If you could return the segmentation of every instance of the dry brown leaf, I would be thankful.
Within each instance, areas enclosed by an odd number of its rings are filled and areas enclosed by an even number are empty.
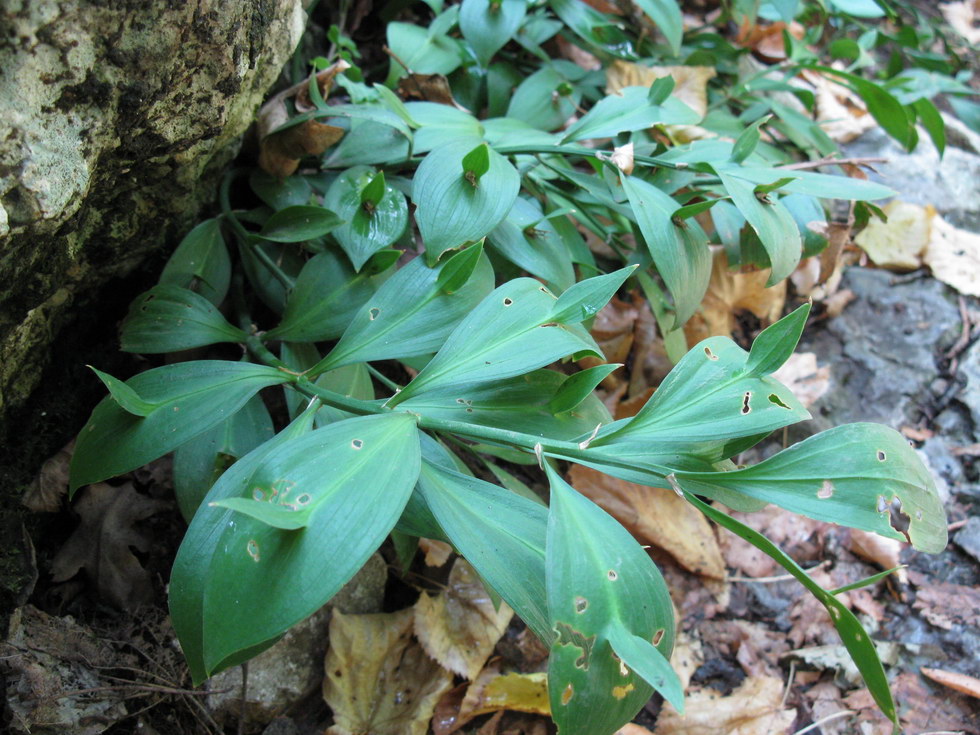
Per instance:
[[[847,649],[842,643],[797,649],[789,652],[782,658],[791,659],[796,659],[803,662],[808,666],[824,671],[832,670],[841,674],[846,681],[852,685],[859,685],[863,680],[853,659]],[[874,641],[875,648],[881,661],[889,666],[895,666],[899,661],[901,649],[899,644],[889,641]]]
[[[634,169],[634,145],[632,141],[625,145],[616,147],[610,157],[610,161],[618,167],[622,172],[628,176],[632,174]]]
[[[666,705],[658,720],[655,735],[773,735],[788,732],[796,717],[796,710],[782,705],[783,684],[780,678],[772,677],[749,677],[728,696],[722,696],[710,689],[689,693],[686,698],[685,715],[679,715],[670,705]]]
[[[719,248],[714,251],[711,278],[700,309],[683,327],[689,345],[711,336],[731,336],[736,327],[736,315],[743,311],[753,313],[766,327],[780,318],[786,297],[786,285],[785,280],[770,288],[765,288],[769,273],[768,269],[743,273],[729,271],[724,250]]]
[[[296,171],[302,158],[306,156],[318,156],[341,139],[345,133],[345,129],[312,120],[308,120],[285,130],[270,135],[261,141],[258,163],[265,172],[279,179],[287,177]]]
[[[936,213],[933,207],[907,203],[895,200],[886,205],[883,210],[887,216],[887,222],[874,218],[855,238],[854,242],[863,249],[877,266],[897,270],[913,270],[921,266],[923,256],[929,244]]]
[[[61,510],[63,499],[67,493],[69,480],[69,466],[74,446],[74,438],[56,454],[47,460],[42,466],[38,474],[27,488],[21,501],[24,506],[34,512],[56,512]]]
[[[980,718],[972,701],[944,690],[935,693],[915,672],[900,673],[892,682],[891,688],[898,707],[903,733],[973,732],[980,731]],[[890,735],[892,731],[891,724],[880,712],[867,689],[860,689],[845,697],[847,708],[860,711],[862,735]]]
[[[725,567],[713,529],[704,516],[671,490],[642,486],[613,477],[581,465],[573,465],[569,479],[574,487],[616,518],[643,544],[655,545],[671,554],[684,569],[712,578],[721,579],[725,578]]]
[[[850,536],[849,549],[857,556],[876,564],[885,570],[899,566],[901,552],[908,546],[904,542],[894,539],[887,538],[879,535],[858,529],[850,529]],[[894,573],[903,584],[908,582],[907,570],[903,568]]]
[[[813,86],[815,95],[816,119],[820,126],[831,139],[839,143],[850,142],[878,125],[873,117],[868,113],[866,105],[860,97],[828,75],[814,70],[804,70],[801,76]]]
[[[819,367],[817,361],[815,353],[795,353],[771,376],[788,387],[797,399],[807,408],[811,406],[828,391],[830,382],[830,366]]]
[[[437,701],[452,686],[452,676],[424,653],[420,645],[411,638],[414,619],[413,609],[407,609],[395,613],[379,614],[347,615],[335,610],[330,625],[330,646],[325,660],[324,699],[333,711],[335,724],[326,732],[330,735],[425,735]]]
[[[502,601],[498,610],[473,569],[464,559],[457,558],[450,573],[445,590],[435,597],[422,593],[414,608],[416,635],[427,653],[447,669],[472,680],[477,676],[506,628],[513,614],[509,606]]]
[[[426,566],[435,567],[441,567],[446,563],[453,552],[451,545],[442,541],[424,538],[419,538],[419,548],[424,552],[424,562]]]
[[[823,721],[821,728],[822,735],[844,735],[844,733],[855,732],[851,725],[853,718],[853,714],[849,716],[840,716],[828,719],[839,713],[847,711],[840,688],[830,681],[823,681],[816,684],[806,690],[805,697],[810,703],[812,719],[816,721]]]
[[[459,711],[460,721],[466,721],[480,715],[501,710],[509,710],[549,716],[551,712],[548,695],[547,676],[546,672],[522,674],[516,673],[500,674],[499,666],[493,665],[483,670],[468,688]]]
[[[940,4],[939,8],[949,25],[970,44],[975,46],[980,44],[980,26],[976,26],[980,20],[975,3],[968,0],[960,0],[962,1]]]
[[[910,581],[918,588],[913,608],[921,611],[923,616],[933,625],[946,630],[951,630],[956,626],[980,626],[980,588],[937,581],[913,570],[909,574]]]
[[[448,80],[443,74],[425,74],[411,73],[405,75],[399,80],[396,92],[402,99],[409,100],[414,99],[446,105],[468,112],[468,110],[457,103],[452,94]]]
[[[785,43],[782,32],[787,31],[797,40],[801,40],[805,34],[805,29],[800,24],[793,22],[788,25],[782,21],[769,24],[753,24],[745,17],[734,42],[745,48],[751,48],[761,57],[770,62],[776,62],[786,59]]]
[[[933,430],[923,427],[905,425],[900,428],[900,433],[907,438],[913,441],[919,442],[923,442],[936,435]]]
[[[932,221],[931,235],[922,260],[931,270],[935,277],[965,295],[980,296],[980,235],[954,227],[937,215]]]
[[[596,71],[602,68],[602,63],[599,58],[572,42],[568,40],[562,35],[559,35],[554,38],[561,56],[571,61],[583,69],[590,71]]]
[[[681,682],[682,690],[686,690],[694,673],[704,662],[704,656],[701,641],[692,634],[682,630],[677,635],[670,658],[671,665]]]
[[[924,667],[920,669],[923,674],[929,678],[945,686],[978,699],[980,699],[980,679],[960,673],[938,669],[926,668]]]
[[[615,735],[653,735],[652,731],[642,726],[633,723],[629,723],[615,733]]]
[[[704,639],[710,642],[711,646],[729,656],[734,656],[748,676],[781,676],[779,657],[791,649],[784,634],[776,632],[759,624],[741,620],[715,620],[704,622],[700,631]]]
[[[73,577],[83,568],[94,582],[98,593],[106,602],[123,609],[129,609],[153,600],[153,590],[149,574],[144,569],[131,549],[147,552],[151,543],[135,524],[166,509],[168,504],[147,497],[136,492],[130,483],[117,487],[99,483],[87,487],[73,507],[81,519],[80,524],[58,552],[51,564],[53,582],[63,582]]]

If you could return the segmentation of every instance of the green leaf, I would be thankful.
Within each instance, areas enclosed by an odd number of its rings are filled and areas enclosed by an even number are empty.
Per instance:
[[[286,304],[282,322],[263,336],[267,339],[280,339],[299,342],[312,342],[335,339],[342,334],[359,308],[369,299],[376,289],[376,282],[365,273],[355,274],[347,262],[332,252],[328,251],[317,255],[307,262],[300,274]]]
[[[597,365],[575,373],[566,379],[548,403],[548,409],[555,414],[560,414],[572,411],[591,395],[600,382],[623,365],[614,363],[610,364]]]
[[[475,251],[478,259],[467,281],[455,291],[448,294],[439,282],[441,271],[453,263],[456,257],[472,258],[473,248],[458,254],[441,266],[430,269],[419,256],[400,269],[368,299],[354,316],[339,342],[323,360],[311,369],[312,374],[355,362],[367,362],[385,359],[402,359],[431,353],[439,348],[448,335],[459,323],[493,288],[493,273],[488,260],[480,256],[479,245]]]
[[[425,245],[426,256],[430,264],[434,264],[445,251],[462,247],[483,238],[506,217],[518,195],[520,184],[520,175],[502,155],[488,149],[489,167],[476,186],[467,180],[461,169],[461,161],[472,148],[472,141],[456,140],[435,149],[419,165],[413,183],[413,200],[417,207],[415,217]]]
[[[481,66],[486,67],[493,55],[509,41],[520,26],[525,17],[527,4],[525,0],[463,0],[460,7],[459,24],[463,36],[474,52]]]
[[[554,298],[539,282],[529,278],[518,278],[503,284],[490,294],[460,322],[431,361],[400,393],[390,399],[387,405],[393,406],[411,397],[436,388],[448,388],[513,377],[544,366],[565,356],[585,351],[600,355],[598,348],[585,330],[568,318],[561,320],[553,314]]]
[[[633,176],[622,176],[622,183],[639,227],[658,272],[673,297],[675,309],[672,330],[681,327],[698,308],[706,291],[711,272],[711,252],[707,245],[707,237],[697,221],[685,221],[683,227],[677,225],[676,214],[679,208],[674,200],[655,186]]]
[[[575,282],[575,274],[569,252],[552,223],[547,220],[537,201],[518,196],[505,220],[490,232],[487,239],[494,249],[510,261],[529,273],[542,279],[557,292],[564,291]]]
[[[557,16],[577,35],[602,53],[630,59],[635,58],[632,44],[624,31],[613,18],[594,9],[580,0],[550,0],[549,4]]]
[[[760,140],[760,127],[765,124],[771,119],[772,115],[767,115],[760,118],[743,130],[734,143],[730,160],[737,163],[740,163],[750,156],[755,150]]]
[[[903,105],[890,93],[877,84],[862,77],[828,67],[814,66],[813,68],[821,72],[845,80],[845,86],[849,86],[862,100],[866,104],[868,111],[885,131],[908,150],[914,148],[916,134],[913,121]]]
[[[457,253],[447,260],[438,270],[437,285],[443,294],[454,294],[467,283],[476,269],[483,262],[483,246],[479,243]]]
[[[912,106],[937,149],[941,159],[943,155],[946,143],[945,123],[941,115],[933,103],[924,97],[913,102]]]
[[[551,310],[549,320],[557,322],[580,322],[592,318],[604,307],[630,275],[636,270],[637,266],[628,266],[611,273],[587,279],[574,284],[558,297]]]
[[[810,311],[810,304],[804,304],[785,317],[763,330],[753,342],[745,368],[746,373],[758,376],[768,375],[779,369],[793,353],[801,335]]]
[[[416,155],[433,150],[451,140],[460,139],[471,139],[471,147],[483,137],[483,128],[481,122],[474,116],[463,110],[443,104],[431,102],[409,102],[404,105],[420,127],[415,131],[413,151]]]
[[[290,243],[307,241],[326,234],[342,224],[342,220],[338,215],[326,208],[310,205],[294,205],[275,212],[266,222],[257,236],[265,240],[277,242]]]
[[[610,642],[610,633],[620,642],[629,642],[632,635],[653,643],[663,656],[671,654],[674,638],[674,613],[665,581],[645,551],[616,520],[571,487],[547,465],[551,493],[546,552],[548,611],[556,636],[552,644],[548,677],[552,716],[564,735],[589,735],[613,732],[631,719],[649,698],[654,687],[617,657]],[[655,680],[658,690],[678,702],[681,687],[676,675],[658,670]],[[644,664],[651,657],[639,653],[630,657]]]
[[[855,615],[831,593],[823,589],[791,558],[761,534],[722,512],[703,502],[686,489],[687,483],[677,485],[687,500],[711,519],[747,541],[780,564],[824,605],[845,646],[853,659],[875,701],[887,717],[898,727],[898,717],[887,679],[873,642]]]
[[[901,503],[901,513],[909,519],[908,540],[916,548],[929,553],[940,553],[947,544],[946,520],[933,478],[906,439],[890,428],[876,424],[856,423],[837,427],[808,438],[756,465],[721,473],[677,473],[687,489],[713,498],[713,488],[729,489],[819,520],[832,522],[877,533],[885,537],[906,540],[906,536],[892,527],[889,510],[896,499]]]
[[[389,48],[413,73],[426,74],[449,74],[462,64],[462,56],[458,42],[441,33],[431,34],[428,29],[402,22],[390,22],[387,26],[387,39]],[[392,60],[388,80],[392,84],[406,72],[399,62]]]
[[[612,418],[599,399],[588,392],[577,404],[560,414],[551,408],[551,404],[569,378],[550,370],[537,370],[517,377],[469,386],[430,390],[401,404],[403,409],[430,418],[487,426],[560,440],[572,440],[592,433],[599,424],[611,424]],[[571,403],[571,398],[565,397],[563,404]]]
[[[243,331],[229,324],[213,304],[201,295],[187,289],[172,285],[158,285],[136,299],[130,309],[121,329],[121,347],[124,351],[148,354],[173,352],[222,342],[245,342],[246,336]]]
[[[173,462],[173,485],[179,508],[185,520],[189,523],[207,492],[233,461],[242,457],[274,436],[272,420],[260,396],[256,395],[246,402],[241,409],[211,429],[176,449]]]
[[[490,166],[489,147],[485,142],[482,142],[463,157],[462,166],[464,177],[472,186],[476,187],[480,178],[489,170]]]
[[[676,97],[669,97],[660,106],[650,103],[647,87],[624,87],[618,93],[609,95],[600,100],[581,118],[566,130],[562,141],[566,142],[592,138],[611,137],[619,133],[646,129],[659,124],[697,124],[702,117]]]
[[[376,173],[367,167],[354,167],[344,172],[333,181],[323,201],[344,221],[332,233],[358,272],[376,252],[389,247],[401,237],[408,225],[408,207],[404,196],[401,192],[386,184],[383,172]]]
[[[308,205],[314,191],[305,177],[297,175],[288,176],[281,179],[256,168],[249,174],[249,182],[252,189],[263,202],[274,210],[280,210],[293,205]]]
[[[769,185],[777,181],[785,181],[785,173],[792,173],[793,180],[782,184],[782,188],[787,192],[826,198],[834,198],[860,200],[873,200],[895,196],[897,192],[879,183],[843,176],[823,174],[810,171],[778,169],[744,165],[742,166],[718,166],[717,168],[734,177],[745,180],[757,185]]]
[[[281,442],[270,451],[255,450],[262,454],[258,462],[249,462],[250,455],[225,474],[213,488],[192,523],[177,560],[171,582],[171,596],[184,598],[172,607],[175,628],[183,643],[186,634],[193,649],[198,632],[203,643],[197,661],[188,655],[195,681],[215,672],[236,654],[266,644],[322,606],[350,579],[387,536],[403,510],[419,472],[419,440],[414,420],[406,414],[387,414],[346,420]],[[302,519],[302,527],[287,531],[266,522],[279,522],[284,513]],[[252,503],[249,514],[220,507],[236,497]],[[342,554],[324,554],[325,544],[344,550]],[[188,559],[183,547],[197,551],[200,558]]]
[[[122,381],[89,365],[88,367],[93,371],[109,391],[113,399],[126,411],[136,416],[144,417],[150,414],[159,404],[149,402],[142,399],[136,391]]]
[[[636,0],[637,6],[654,22],[669,44],[671,52],[674,56],[678,56],[680,52],[683,33],[683,21],[679,3],[674,0]]]
[[[648,94],[648,100],[651,105],[662,105],[668,98],[676,86],[676,82],[671,75],[657,78],[650,86]]]
[[[660,693],[680,714],[684,714],[684,699],[683,686],[667,657],[650,641],[628,632],[622,626],[614,624],[607,628],[606,633],[613,650],[626,665],[637,673],[651,686]]]
[[[196,226],[184,238],[169,259],[160,276],[159,283],[177,286],[189,289],[198,293],[215,305],[220,304],[226,296],[230,281],[231,264],[227,248],[221,234],[220,221],[216,219],[208,219]]]
[[[575,114],[582,95],[580,89],[569,84],[569,78],[560,70],[566,68],[553,64],[542,67],[529,76],[520,83],[510,99],[506,117],[521,120],[542,131],[553,131],[563,126],[567,120]]]
[[[169,452],[221,422],[239,409],[262,388],[286,382],[290,377],[277,369],[252,364],[221,361],[197,361],[175,364],[149,370],[130,379],[125,384],[144,400],[157,406],[144,417],[135,416],[121,407],[114,398],[108,397],[98,404],[78,437],[70,471],[70,490],[115,476],[139,467]]]
[[[718,170],[719,176],[732,201],[749,223],[759,237],[771,264],[770,276],[767,282],[767,288],[789,277],[799,262],[802,252],[802,241],[796,224],[786,208],[776,200],[766,203],[757,198],[753,188],[743,180],[730,175],[722,170]]]
[[[482,579],[506,601],[542,641],[549,642],[554,637],[545,605],[545,544],[547,512],[543,506],[502,488],[455,471],[427,460],[423,462],[416,493],[444,532],[446,537],[474,567]]]

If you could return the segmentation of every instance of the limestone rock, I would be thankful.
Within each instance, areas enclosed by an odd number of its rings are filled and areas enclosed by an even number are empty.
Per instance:
[[[301,35],[305,18],[301,0],[256,0],[247,4],[204,0],[194,3],[104,3],[88,0],[9,0],[0,11],[0,259],[0,419],[25,400],[37,384],[52,340],[68,321],[69,310],[93,319],[92,295],[110,279],[131,273],[153,250],[176,244],[215,193],[216,176],[237,150],[237,142]]]

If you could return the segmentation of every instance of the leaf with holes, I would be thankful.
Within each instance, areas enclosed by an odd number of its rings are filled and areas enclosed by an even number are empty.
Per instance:
[[[696,311],[706,291],[710,277],[712,260],[705,233],[695,219],[679,220],[674,217],[679,206],[671,197],[656,187],[636,177],[622,176],[622,182],[638,225],[657,270],[674,299],[675,310],[673,328],[679,328]]]
[[[221,233],[220,223],[219,219],[209,219],[196,226],[185,236],[169,259],[160,276],[159,283],[177,286],[197,292],[213,304],[218,305],[225,299],[230,282],[231,264],[229,254]]]
[[[386,184],[383,173],[376,173],[368,167],[353,167],[338,176],[328,190],[324,200],[325,205],[334,210],[344,223],[337,227],[332,233],[350,259],[356,271],[360,271],[365,262],[376,252],[392,245],[403,235],[408,222],[408,207],[404,196],[401,192]],[[380,186],[380,191],[373,196],[364,197],[374,185]]]
[[[488,148],[489,167],[486,173],[477,180],[468,179],[462,165],[463,158],[480,142],[471,138],[450,142],[435,149],[424,158],[417,170],[413,183],[412,198],[417,207],[415,217],[426,248],[426,256],[430,264],[434,264],[445,251],[467,245],[484,237],[505,218],[516,200],[520,186],[520,175],[504,157]]]
[[[449,334],[459,323],[493,288],[493,270],[478,244],[461,252],[433,269],[419,256],[400,269],[369,298],[353,318],[340,340],[331,352],[310,371],[314,374],[355,362],[365,362],[386,359],[404,359],[432,353],[438,349]],[[447,292],[442,274],[450,271],[452,291]],[[466,270],[470,270],[468,277],[459,286],[455,282]]]
[[[237,411],[262,388],[287,382],[290,376],[274,368],[245,363],[222,361],[196,361],[175,364],[149,370],[126,381],[126,385],[145,401],[157,406],[144,417],[134,415],[123,408],[110,396],[97,405],[77,440],[70,471],[70,488],[72,492],[80,486],[113,477],[141,466],[167,453],[218,424]]]
[[[419,473],[419,440],[414,420],[406,414],[387,414],[345,420],[285,441],[239,472],[228,471],[208,494],[187,535],[211,534],[209,554],[187,565],[206,577],[203,585],[190,585],[194,594],[203,598],[187,605],[189,610],[199,610],[204,645],[199,670],[209,675],[241,653],[272,640],[327,602],[357,571],[382,542],[401,515]],[[324,544],[345,550],[343,554],[324,555]],[[279,601],[276,605],[265,604],[270,598]]]
[[[667,662],[674,642],[674,615],[666,583],[646,552],[617,521],[566,483],[548,466],[551,495],[547,537],[546,580],[549,615],[556,636],[552,643],[549,664],[549,692],[552,714],[561,732],[570,735],[612,732],[629,721],[657,689],[677,707],[683,708],[682,686]]]
[[[128,352],[151,354],[171,352],[225,342],[245,342],[246,334],[230,324],[212,303],[202,295],[181,287],[165,284],[156,286],[137,298],[131,306],[121,331],[121,348]]]
[[[278,339],[299,342],[313,342],[337,338],[344,332],[356,312],[373,294],[380,278],[370,276],[367,272],[355,273],[346,260],[332,252],[328,251],[314,256],[303,268],[287,301],[282,320],[278,326],[264,334],[265,339]]]
[[[811,437],[753,466],[721,473],[677,473],[684,481],[684,487],[711,498],[715,488],[729,489],[813,518],[874,532],[890,538],[906,540],[906,536],[892,526],[890,515],[893,502],[901,502],[901,512],[908,520],[908,539],[914,547],[929,553],[940,553],[947,544],[947,533],[944,512],[933,478],[906,439],[890,428],[876,424],[856,423],[837,427]]]
[[[464,0],[460,7],[459,24],[464,38],[474,51],[481,66],[486,67],[493,55],[509,41],[520,26],[526,14],[527,4],[526,0]]]
[[[599,349],[585,329],[578,323],[583,317],[558,321],[552,313],[556,303],[555,297],[537,281],[529,278],[519,278],[506,283],[489,294],[451,333],[437,354],[403,390],[389,400],[388,405],[393,406],[413,396],[438,388],[450,388],[513,377],[547,365],[566,356],[584,352],[601,356]],[[580,286],[596,279],[575,284]]]

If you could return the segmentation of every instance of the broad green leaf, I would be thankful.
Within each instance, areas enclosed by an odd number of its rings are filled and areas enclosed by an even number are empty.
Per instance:
[[[677,484],[687,500],[714,521],[747,541],[777,562],[791,574],[825,606],[834,625],[876,702],[883,712],[898,728],[898,716],[891,694],[887,678],[873,642],[855,615],[831,593],[821,587],[791,558],[761,534],[699,499],[687,489],[688,483]]]
[[[781,367],[792,354],[798,343],[810,311],[810,304],[804,304],[785,317],[763,330],[753,342],[745,368],[746,373],[758,376],[770,375]]]
[[[875,0],[828,0],[829,3],[836,11],[857,17],[864,18],[881,18],[886,14],[881,5]]]
[[[909,151],[914,147],[916,133],[914,123],[906,109],[892,94],[876,83],[859,76],[824,66],[813,66],[816,70],[843,80],[846,86],[850,87],[862,100],[866,104],[868,111],[885,131]]]
[[[686,220],[683,227],[677,225],[674,216],[678,208],[677,202],[656,187],[639,178],[623,175],[622,180],[623,188],[627,195],[638,225],[657,270],[673,297],[675,311],[672,329],[681,327],[698,308],[706,291],[711,272],[711,252],[707,245],[707,237],[696,220]]]
[[[121,329],[121,348],[128,352],[151,354],[173,352],[222,342],[245,342],[246,336],[243,331],[231,325],[209,300],[195,292],[173,285],[158,285],[136,299],[130,309]]]
[[[385,183],[383,173],[377,173],[366,167],[355,167],[344,172],[330,185],[323,202],[342,219],[343,223],[332,232],[358,272],[374,253],[389,247],[401,237],[408,223],[408,207],[404,196],[401,192]]]
[[[760,118],[744,129],[734,143],[730,160],[737,163],[741,163],[751,155],[755,150],[761,140],[760,127],[765,124],[771,119],[772,115],[767,115]]]
[[[536,281],[529,278],[518,278],[503,284],[490,294],[458,324],[435,356],[401,392],[388,401],[388,406],[394,406],[411,397],[436,388],[451,388],[516,376],[547,365],[560,358],[583,351],[602,355],[585,329],[570,319],[563,323],[552,314],[555,297]]]
[[[169,259],[160,276],[159,283],[177,286],[189,289],[198,293],[215,305],[221,304],[229,288],[231,267],[229,254],[221,234],[220,219],[209,219],[196,226],[184,238]]]
[[[449,334],[493,288],[493,273],[488,260],[479,254],[479,246],[474,246],[479,257],[467,281],[449,294],[439,281],[442,270],[453,266],[456,258],[468,260],[472,257],[472,250],[463,251],[436,268],[429,268],[421,257],[417,257],[398,271],[366,300],[335,347],[311,372],[315,375],[323,371],[355,362],[368,362],[386,359],[402,359],[432,353],[438,349]]]
[[[489,243],[506,258],[529,273],[542,279],[556,291],[562,292],[575,282],[575,275],[570,255],[561,238],[536,201],[519,197],[514,202],[513,207],[507,216],[488,236]]]
[[[265,223],[257,236],[265,240],[287,243],[302,242],[324,235],[342,224],[342,220],[338,215],[326,208],[312,205],[294,205],[275,212]]]
[[[500,0],[494,3],[490,0],[463,0],[460,7],[459,24],[463,36],[474,51],[481,66],[486,67],[493,55],[509,41],[520,26],[525,17],[527,5],[526,0]]]
[[[88,366],[96,375],[109,391],[112,398],[126,411],[136,416],[145,417],[159,405],[146,401],[134,390],[124,382],[91,366]]]
[[[683,33],[683,23],[680,5],[676,0],[636,0],[636,4],[656,25],[667,41],[674,56],[679,56]]]
[[[413,153],[417,154],[429,152],[451,140],[466,138],[472,140],[470,147],[478,143],[483,134],[483,127],[477,118],[463,110],[446,105],[432,102],[408,102],[405,106],[419,126],[414,135]]]
[[[631,59],[635,58],[632,45],[628,37],[616,19],[593,8],[580,0],[549,0],[549,4],[554,12],[574,33],[598,50],[618,57]]]
[[[411,136],[407,137],[394,127],[374,121],[354,119],[351,123],[350,130],[338,144],[328,150],[322,166],[329,168],[344,168],[356,165],[386,164],[407,161],[411,154]]]
[[[672,667],[668,658],[649,640],[628,632],[620,625],[612,624],[606,628],[606,634],[614,651],[628,668],[633,670],[640,676],[682,714],[684,713],[684,700],[683,685]]]
[[[203,574],[204,584],[190,582],[186,591],[179,588],[188,581],[172,578],[172,594],[191,594],[193,598],[183,606],[202,621],[174,621],[175,626],[200,627],[203,648],[198,670],[210,675],[237,653],[265,644],[321,607],[350,579],[387,536],[403,510],[419,472],[419,440],[414,421],[404,413],[353,418],[292,438],[264,454],[258,463],[248,463],[244,472],[227,472],[207,496],[188,532],[188,537],[210,536],[203,559],[175,564],[175,572]],[[285,531],[253,516],[278,521],[284,513],[303,518],[303,527]],[[217,506],[237,498],[254,504],[249,514]],[[325,544],[345,551],[341,554],[324,554]]]
[[[570,83],[569,78],[561,72],[563,68],[556,65],[548,65],[539,69],[522,81],[513,94],[505,117],[521,120],[542,131],[552,131],[562,127],[569,118],[574,115],[581,98],[581,91]]]
[[[912,105],[920,121],[936,147],[941,159],[946,146],[945,122],[934,104],[926,98],[919,98]]]
[[[572,411],[593,394],[593,392],[600,382],[617,369],[623,366],[620,364],[605,364],[594,366],[578,372],[568,377],[549,401],[548,408],[555,414],[561,414]]]
[[[130,379],[125,384],[148,403],[157,405],[143,418],[126,411],[110,396],[98,404],[78,437],[70,471],[70,490],[115,476],[139,467],[169,452],[221,422],[237,411],[262,388],[286,382],[290,376],[273,368],[251,364],[222,361],[195,361],[175,364],[149,370]]]
[[[746,180],[758,185],[768,185],[791,173],[794,180],[783,185],[783,189],[787,192],[826,198],[852,199],[862,201],[880,199],[895,196],[895,191],[879,183],[843,176],[824,174],[808,171],[767,168],[756,166],[745,166],[733,167],[722,166],[717,168],[734,177]]]
[[[647,97],[649,102],[654,105],[661,105],[667,100],[676,86],[676,82],[672,76],[668,75],[666,76],[657,78],[650,86]]]
[[[446,144],[432,151],[419,165],[413,183],[412,198],[416,205],[415,217],[425,246],[427,259],[431,266],[447,250],[459,248],[483,238],[506,217],[517,197],[520,186],[520,175],[504,157],[489,149],[490,167],[475,185],[466,179],[461,166],[462,158],[474,147],[471,140],[458,140]]]
[[[288,279],[293,280],[298,276],[307,261],[298,247],[285,246],[272,242],[257,241],[247,244],[240,244],[239,251],[243,270],[251,287],[262,302],[276,313],[281,314],[284,310],[288,294],[286,286],[269,268],[266,259],[261,258],[256,251],[262,251]]]
[[[610,642],[610,631],[619,640],[637,636],[656,645],[662,656],[669,656],[674,643],[674,613],[665,581],[645,551],[617,521],[566,483],[548,466],[551,493],[546,550],[547,597],[551,626],[556,634],[551,646],[548,677],[552,716],[563,735],[587,735],[611,733],[630,720],[649,698],[654,687],[616,655]],[[658,689],[680,705],[680,685],[675,673],[657,672]],[[645,662],[649,657],[635,654],[631,647],[631,657]]]
[[[462,158],[462,166],[464,178],[475,187],[479,180],[490,168],[489,148],[486,142],[481,142]]]
[[[648,87],[624,87],[617,93],[609,95],[598,101],[585,115],[566,130],[562,141],[566,142],[592,138],[611,137],[619,133],[646,129],[659,124],[697,124],[702,117],[676,97],[670,97],[661,105],[652,105],[648,97]]]
[[[204,497],[220,476],[233,462],[272,438],[274,431],[272,421],[261,397],[256,394],[239,411],[201,435],[177,448],[174,453],[173,468],[173,482],[175,495],[182,515],[187,522],[191,520]]]
[[[316,379],[315,384],[342,396],[367,401],[375,400],[374,386],[366,363],[355,363],[324,372]],[[332,406],[324,406],[316,413],[315,424],[317,428],[341,421],[356,415]]]
[[[894,501],[901,503],[901,512],[908,520],[908,539],[914,547],[929,553],[940,553],[947,544],[946,519],[933,478],[906,439],[890,428],[878,424],[856,423],[837,427],[808,438],[756,465],[721,473],[677,473],[686,488],[712,498],[714,487],[728,488],[818,520],[833,522],[905,541],[907,537],[893,527],[890,520],[890,510]]]
[[[390,22],[387,26],[387,34],[388,46],[401,62],[392,60],[388,80],[389,84],[398,80],[406,71],[401,64],[405,64],[410,72],[424,74],[449,74],[461,65],[463,58],[459,43],[443,34],[432,34],[425,28],[403,22]]]
[[[530,487],[517,477],[485,457],[481,457],[486,468],[490,470],[500,484],[507,489],[544,507],[548,504],[534,491]]]
[[[587,279],[574,284],[559,296],[552,306],[550,320],[558,322],[580,322],[594,317],[608,302],[637,266],[628,266],[611,273]]]
[[[800,259],[802,251],[802,241],[796,224],[786,208],[777,201],[762,201],[756,195],[753,187],[744,181],[719,170],[719,176],[732,201],[758,235],[771,263],[771,270],[767,285],[771,286],[787,278],[795,269]]]
[[[169,605],[171,618],[194,683],[198,684],[208,677],[209,671],[204,659],[204,592],[209,580],[208,570],[214,557],[223,551],[216,543],[232,515],[232,511],[224,511],[204,504],[191,523],[182,541],[174,562],[169,587]],[[310,431],[319,403],[314,403],[277,435],[250,452],[223,473],[208,494],[216,498],[247,491],[251,476],[267,456],[287,443]],[[272,644],[274,640],[263,646],[256,646],[252,656]],[[249,656],[243,655],[238,662],[246,660]]]
[[[545,600],[545,545],[547,510],[541,505],[497,486],[460,473],[425,459],[416,491],[453,546],[472,564],[482,579],[506,601],[542,642],[550,642],[554,636],[549,621]]]
[[[287,301],[281,323],[263,336],[268,339],[280,339],[299,342],[313,342],[337,338],[342,334],[359,308],[369,299],[376,289],[376,282],[365,273],[355,274],[346,260],[328,251],[314,256],[303,268]]]
[[[560,414],[549,406],[570,378],[551,370],[537,370],[516,377],[469,386],[429,390],[400,404],[403,409],[426,417],[499,428],[560,440],[572,440],[584,434],[589,435],[598,425],[611,423],[612,418],[601,402],[591,392],[581,397],[578,402]],[[570,404],[573,400],[566,397],[562,406]],[[573,389],[574,397],[579,397],[578,392]]]
[[[448,259],[446,263],[438,269],[437,285],[443,294],[452,294],[460,290],[471,278],[476,270],[483,262],[483,248],[480,244],[467,248]]]
[[[309,204],[313,191],[309,183],[305,177],[297,175],[288,176],[281,179],[264,172],[256,167],[249,176],[249,182],[252,189],[261,200],[274,210],[280,210],[290,206]]]

